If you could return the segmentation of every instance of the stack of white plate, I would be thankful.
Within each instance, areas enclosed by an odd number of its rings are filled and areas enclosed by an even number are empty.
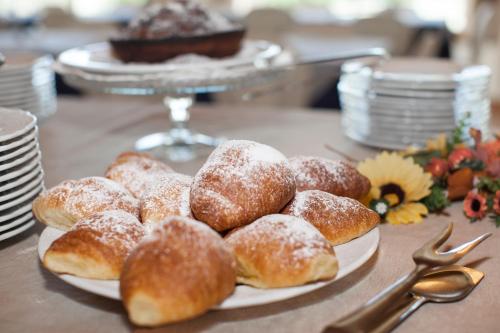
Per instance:
[[[43,120],[56,112],[56,102],[55,75],[52,68],[53,60],[51,56],[42,56],[31,53],[20,53],[13,52],[9,53],[5,53],[6,60],[4,65],[0,67],[0,107],[17,108],[29,111],[35,115],[39,120]]]
[[[12,237],[31,227],[34,223],[31,207],[32,201],[43,189],[43,172],[41,164],[41,153],[39,147],[37,135],[36,117],[28,112],[12,109],[0,108],[0,241]]]
[[[462,67],[450,61],[433,59],[411,58],[395,58],[391,59],[347,62],[343,67],[339,87],[339,92],[342,109],[342,123],[345,134],[358,142],[375,147],[391,149],[403,149],[409,145],[423,146],[426,140],[441,133],[451,133],[460,121],[465,121],[466,127],[472,127],[482,130],[485,136],[489,136],[490,104],[489,93],[490,69],[485,66],[476,66]]]

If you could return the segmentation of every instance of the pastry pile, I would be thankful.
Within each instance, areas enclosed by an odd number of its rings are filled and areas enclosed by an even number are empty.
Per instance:
[[[232,294],[237,283],[263,288],[289,287],[332,278],[337,274],[339,264],[332,246],[347,242],[366,233],[379,223],[378,215],[357,201],[368,192],[370,185],[368,180],[349,164],[317,157],[298,156],[289,159],[272,147],[247,140],[230,140],[217,147],[194,177],[177,173],[168,166],[146,154],[128,152],[122,154],[111,164],[103,177],[89,177],[78,180],[69,180],[43,192],[33,203],[33,211],[39,221],[53,227],[67,231],[49,247],[43,259],[44,266],[54,272],[96,279],[120,279],[120,292],[131,321],[138,325],[155,326],[199,316]]]

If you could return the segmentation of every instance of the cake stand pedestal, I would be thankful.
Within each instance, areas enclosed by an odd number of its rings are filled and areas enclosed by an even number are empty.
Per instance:
[[[194,99],[194,95],[179,95],[175,96],[166,96],[163,101],[169,112],[171,128],[165,132],[154,133],[145,136],[136,141],[135,145],[135,149],[139,151],[149,151],[159,147],[166,147],[167,156],[169,160],[178,161],[185,161],[190,160],[196,157],[194,148],[198,145],[210,147],[215,147],[225,140],[225,138],[217,138],[193,131],[188,126],[190,115],[189,109],[193,103]]]
[[[59,57],[55,67],[56,71],[61,74],[68,84],[84,89],[114,94],[131,95],[165,95],[164,104],[169,113],[170,128],[164,132],[149,134],[136,141],[134,148],[139,151],[150,151],[159,157],[178,162],[193,160],[197,155],[198,148],[215,147],[225,140],[196,132],[189,128],[190,108],[194,102],[195,95],[199,93],[216,93],[252,87],[279,79],[286,69],[275,64],[291,63],[291,57],[278,45],[265,41],[245,40],[239,54],[234,57],[216,60],[189,54],[161,64],[124,64],[113,58],[109,46],[105,43],[93,44],[63,52]]]

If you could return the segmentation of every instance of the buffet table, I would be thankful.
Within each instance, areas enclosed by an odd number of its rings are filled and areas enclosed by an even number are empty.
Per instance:
[[[399,327],[396,332],[492,332],[498,330],[498,310],[500,303],[500,235],[494,224],[486,220],[472,224],[463,216],[460,204],[455,204],[446,210],[449,215],[431,215],[420,224],[404,226],[380,225],[381,241],[378,252],[368,263],[351,275],[324,288],[306,295],[269,305],[226,311],[212,311],[196,319],[155,329],[159,332],[320,332],[323,326],[358,307],[376,293],[412,268],[411,253],[451,221],[455,222],[455,230],[451,240],[451,245],[466,241],[485,232],[492,232],[493,236],[471,253],[463,263],[485,272],[485,279],[466,299],[458,303],[426,305]],[[91,294],[68,285],[44,269],[40,264],[37,253],[37,241],[43,226],[39,223],[33,229],[0,244],[0,332],[102,332],[143,331],[130,325],[121,303]],[[136,139],[147,133],[160,131],[167,127],[167,115],[157,101],[138,98],[106,97],[75,99],[59,99],[58,114],[41,125],[40,131],[46,187],[50,187],[65,179],[103,174],[106,167],[118,153],[131,148]],[[339,113],[247,107],[237,106],[199,106],[193,109],[192,126],[212,135],[222,135],[229,138],[249,139],[272,145],[287,155],[304,154],[340,158],[323,146],[328,144],[356,159],[361,159],[373,155],[376,151],[363,147],[344,137],[341,131]],[[193,174],[204,161],[204,157],[186,164],[171,165],[178,171]],[[500,128],[499,114],[494,117],[493,126],[498,132]]]

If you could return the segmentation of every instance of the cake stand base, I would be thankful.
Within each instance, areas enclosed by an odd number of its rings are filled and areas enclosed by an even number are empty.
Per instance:
[[[160,158],[175,162],[183,162],[195,159],[199,148],[214,148],[227,139],[223,138],[216,138],[190,130],[188,124],[189,124],[190,114],[189,110],[194,101],[194,95],[176,95],[172,96],[168,96],[164,98],[164,104],[169,112],[171,128],[164,132],[156,133],[145,136],[136,141],[135,146],[135,150],[140,151],[151,151]]]
[[[140,151],[150,151],[162,149],[162,156],[164,151],[168,160],[176,162],[182,162],[194,159],[197,155],[197,148],[204,147],[208,147],[212,148],[217,146],[226,140],[225,138],[217,138],[195,132],[185,128],[173,128],[166,132],[155,133],[143,137],[136,141],[135,146],[135,150]]]

